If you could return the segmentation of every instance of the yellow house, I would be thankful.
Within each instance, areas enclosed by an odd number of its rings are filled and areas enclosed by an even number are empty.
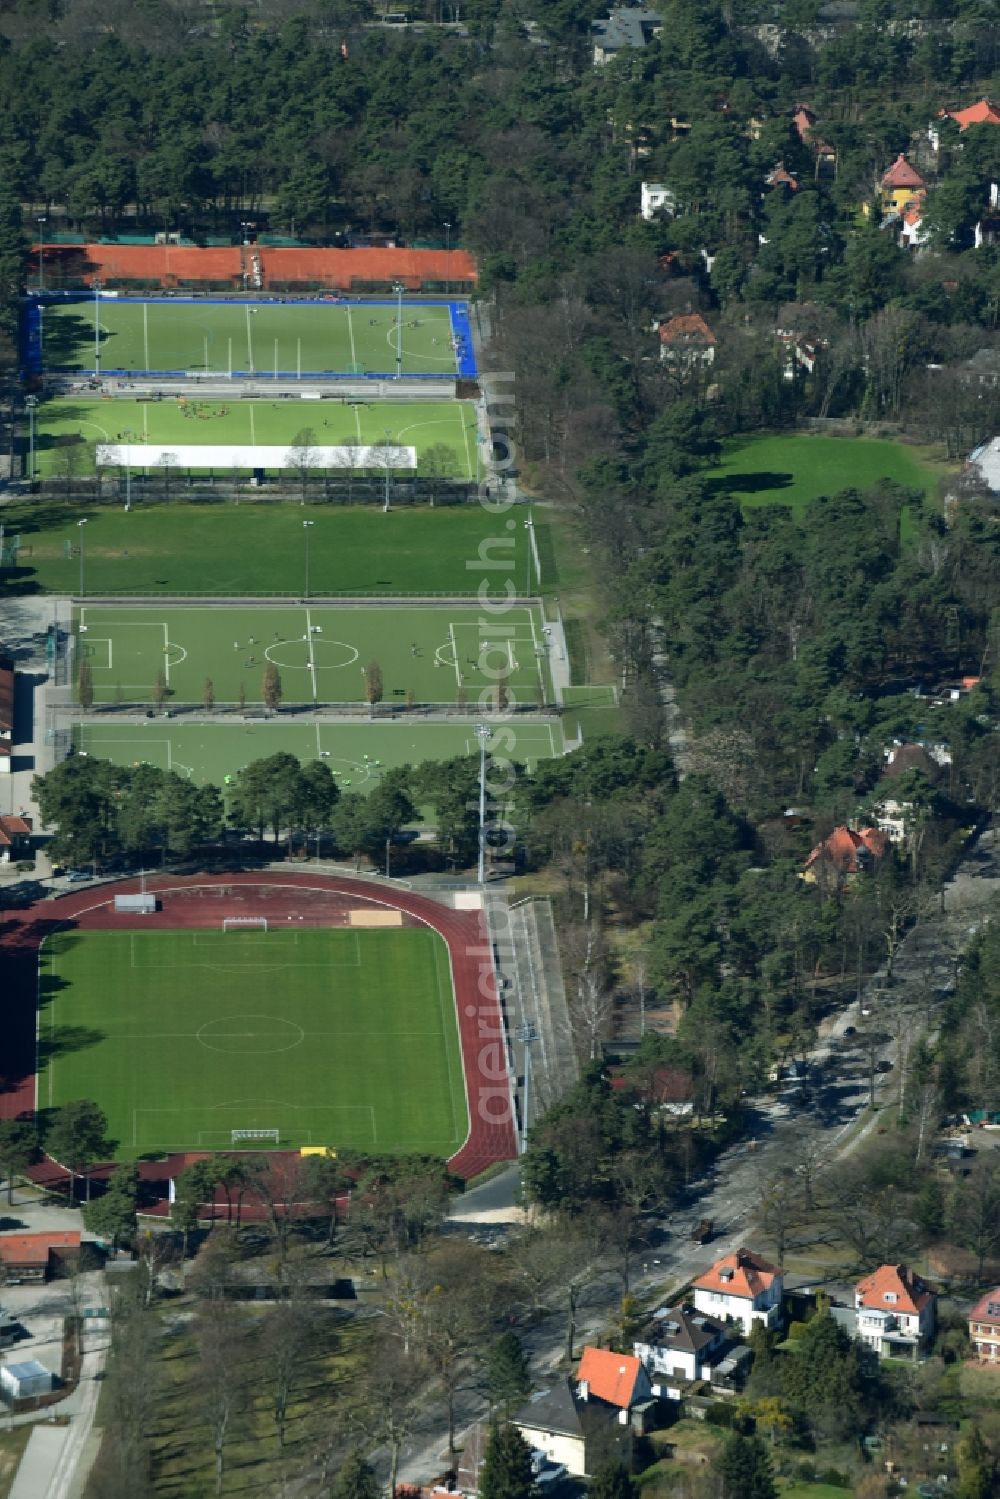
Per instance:
[[[881,196],[883,211],[887,212],[895,208],[901,214],[908,202],[926,193],[926,182],[918,171],[908,161],[904,154],[900,153],[896,160],[883,176],[881,182]]]

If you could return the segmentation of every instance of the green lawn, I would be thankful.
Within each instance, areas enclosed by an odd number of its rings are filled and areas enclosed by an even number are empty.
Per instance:
[[[160,672],[167,686],[166,703],[201,704],[206,679],[212,679],[216,703],[261,702],[263,677],[269,662],[278,668],[286,704],[365,703],[368,665],[377,661],[382,671],[385,704],[403,708],[411,691],[415,702],[454,705],[461,690],[472,713],[481,699],[486,706],[498,674],[504,673],[512,699],[524,702],[552,701],[544,624],[538,607],[514,606],[500,618],[482,618],[481,611],[452,604],[420,607],[393,606],[260,605],[240,608],[200,606],[172,607],[154,603],[146,605],[82,605],[75,613],[76,679],[83,659],[89,664],[96,702],[150,702]]]
[[[938,478],[937,471],[921,459],[911,446],[888,440],[865,438],[852,439],[807,435],[784,435],[759,437],[725,444],[722,462],[709,474],[716,492],[730,494],[744,509],[779,504],[790,506],[798,515],[811,500],[849,488],[866,489],[887,478],[905,487],[932,493]]]
[[[312,594],[474,593],[484,577],[498,594],[509,577],[522,590],[527,567],[524,526],[511,529],[478,504],[452,507],[411,506],[385,513],[371,506],[313,506],[308,512],[315,524],[304,534],[302,509],[298,504],[200,505],[171,504],[130,510],[37,501],[4,507],[6,545],[21,536],[18,566],[4,570],[8,585],[70,595],[80,589],[80,543],[85,547],[84,589],[88,594],[139,593],[210,595],[283,593],[301,597],[304,587],[305,541],[308,534]],[[492,570],[480,565],[480,548],[491,545]],[[544,577],[545,588],[559,587],[555,575]],[[77,522],[87,519],[84,536]],[[510,565],[496,570],[498,560]]]
[[[453,401],[392,403],[350,401],[338,396],[315,401],[170,398],[159,400],[109,399],[74,397],[55,397],[39,404],[36,414],[35,470],[42,477],[60,476],[66,470],[67,454],[73,454],[74,478],[94,475],[96,444],[126,442],[134,447],[169,448],[173,445],[232,445],[246,451],[258,445],[289,446],[304,429],[311,433],[310,445],[360,449],[387,443],[416,449],[418,470],[432,461],[435,477],[477,480],[476,410],[474,403]],[[360,452],[356,460],[343,466],[366,472]],[[233,467],[217,470],[230,479]],[[133,476],[143,473],[137,462]]]
[[[91,371],[95,370],[95,331],[101,371],[213,373],[224,375],[291,376],[336,372],[396,373],[397,313],[396,303],[259,303],[129,299],[87,298],[44,306],[44,363],[46,370]],[[402,373],[455,376],[457,369],[449,307],[407,304],[403,302]]]
[[[220,901],[218,930],[60,933],[48,939],[41,954],[38,1107],[50,1108],[78,1098],[94,1098],[106,1112],[118,1159],[165,1149],[228,1149],[233,1128],[279,1129],[282,1148],[313,1144],[384,1150],[412,1150],[450,1157],[467,1135],[468,1118],[447,946],[428,929],[353,930],[274,927],[270,930],[221,931],[226,904]]]
[[[471,723],[429,723],[403,716],[391,723],[302,723],[279,721],[244,723],[225,721],[192,723],[138,718],[133,723],[92,721],[76,726],[75,747],[92,756],[128,766],[145,763],[186,776],[200,784],[225,785],[225,780],[250,763],[281,751],[293,753],[303,762],[322,757],[342,787],[364,792],[376,787],[384,770],[479,753],[478,741]],[[503,722],[503,754],[534,769],[539,759],[552,758],[564,752],[561,726],[517,719]]]

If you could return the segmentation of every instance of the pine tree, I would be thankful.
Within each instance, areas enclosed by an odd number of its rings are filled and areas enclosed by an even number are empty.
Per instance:
[[[360,1451],[355,1450],[350,1453],[339,1471],[330,1490],[331,1499],[380,1499],[381,1490],[373,1470]]]
[[[214,707],[216,699],[213,680],[206,677],[203,689],[203,705],[206,712],[211,712]]]
[[[493,1426],[484,1457],[479,1484],[479,1499],[534,1499],[536,1490],[530,1448],[517,1428],[508,1423]]]
[[[494,1343],[488,1354],[486,1371],[489,1397],[493,1405],[502,1408],[505,1417],[509,1419],[512,1408],[524,1401],[530,1392],[531,1384],[527,1360],[519,1337],[512,1330],[502,1334]]]
[[[758,1436],[746,1437],[733,1433],[728,1439],[714,1466],[723,1481],[723,1493],[726,1499],[775,1499],[776,1493],[769,1455],[763,1439]]]
[[[620,1461],[610,1457],[598,1468],[587,1490],[588,1499],[636,1499],[637,1488],[626,1466]]]

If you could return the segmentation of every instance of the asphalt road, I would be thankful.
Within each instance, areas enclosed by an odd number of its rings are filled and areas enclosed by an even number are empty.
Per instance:
[[[895,956],[891,984],[881,972],[868,983],[862,1001],[842,1008],[809,1058],[806,1084],[789,1085],[779,1097],[757,1099],[753,1139],[738,1143],[719,1157],[707,1178],[690,1185],[683,1205],[663,1218],[632,1279],[631,1290],[644,1301],[671,1302],[687,1283],[723,1254],[754,1239],[754,1219],[762,1182],[782,1173],[808,1153],[829,1163],[850,1153],[875,1125],[879,1116],[868,1111],[872,1062],[889,1064],[889,1071],[876,1073],[876,1097],[883,1107],[896,1099],[900,1043],[910,1046],[918,1033],[933,1030],[939,1010],[955,982],[960,954],[993,911],[1000,911],[1000,840],[990,828],[970,848],[944,890],[942,903],[907,933]],[[425,1482],[445,1469],[445,1426],[441,1401],[432,1397],[402,1451],[399,1479],[408,1482]],[[621,1277],[608,1273],[595,1278],[580,1297],[575,1349],[607,1327],[623,1295]],[[531,1326],[517,1328],[531,1359],[536,1384],[543,1388],[547,1374],[559,1370],[564,1354],[565,1320],[558,1312]],[[458,1430],[486,1415],[483,1397],[470,1383],[457,1399]],[[712,1218],[716,1229],[710,1244],[693,1244],[689,1234],[701,1218]],[[491,1219],[512,1179],[503,1178],[487,1195]],[[480,1230],[487,1237],[496,1233],[495,1223]]]

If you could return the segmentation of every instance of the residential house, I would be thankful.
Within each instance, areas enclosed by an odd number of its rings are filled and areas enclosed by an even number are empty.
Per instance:
[[[900,153],[881,179],[881,199],[883,210],[887,212],[894,208],[901,214],[906,207],[926,193],[926,181],[907,159],[904,153]]]
[[[14,695],[14,663],[9,657],[0,655],[0,774],[9,773],[11,769],[13,735]]]
[[[32,830],[31,820],[15,815],[0,815],[0,865],[30,855],[30,838]]]
[[[968,1315],[968,1330],[970,1342],[975,1355],[981,1360],[994,1364],[1000,1363],[1000,1286],[991,1289],[972,1307]]]
[[[477,1499],[481,1472],[492,1431],[492,1426],[485,1422],[476,1422],[463,1436],[460,1443],[461,1453],[455,1472],[454,1486],[417,1492],[428,1499],[443,1498],[448,1495],[453,1499],[456,1493],[468,1499]],[[551,1463],[540,1450],[532,1449],[532,1464],[536,1493],[541,1496],[554,1491],[566,1476],[565,1467]],[[404,1499],[404,1486],[397,1484],[396,1499]]]
[[[677,210],[677,200],[672,190],[664,184],[642,181],[641,186],[641,199],[640,214],[643,220],[652,221],[656,215],[661,213],[666,217],[673,217]]]
[[[693,1075],[687,1069],[666,1065],[660,1065],[650,1069],[641,1069],[635,1066],[627,1075],[619,1068],[612,1068],[610,1078],[611,1088],[617,1091],[634,1090],[642,1104],[650,1109],[676,1117],[688,1117],[694,1112],[695,1086]]]
[[[870,870],[886,855],[889,842],[886,834],[877,827],[863,827],[857,830],[841,824],[811,850],[802,872],[802,879],[815,884],[825,873],[842,880]]]
[[[44,1282],[68,1262],[79,1259],[81,1248],[81,1235],[79,1231],[50,1231],[24,1234],[0,1234],[0,1260],[7,1278],[10,1282]]]
[[[903,249],[917,250],[927,243],[929,232],[924,221],[922,200],[916,199],[910,201],[899,214],[897,234],[899,247]]]
[[[661,360],[679,367],[690,369],[699,365],[710,366],[714,361],[718,339],[699,313],[689,313],[675,316],[659,324],[660,354]]]
[[[1000,106],[985,97],[974,104],[955,111],[942,110],[928,128],[928,138],[935,153],[940,150],[940,121],[950,119],[958,125],[961,134],[972,125],[986,123],[995,125],[1000,124]]]
[[[593,46],[593,63],[594,67],[605,65],[626,50],[643,48],[662,28],[662,16],[642,6],[624,5],[611,8],[607,19],[594,21],[591,25],[591,38]]]
[[[575,1477],[589,1477],[606,1457],[617,1454],[625,1463],[631,1459],[633,1436],[652,1427],[657,1402],[647,1371],[637,1357],[594,1347],[585,1347],[575,1379],[560,1380],[549,1389],[539,1392],[514,1415],[513,1422],[532,1448],[542,1456],[537,1465],[549,1463]]]
[[[711,1367],[717,1363],[729,1340],[725,1325],[683,1302],[674,1308],[662,1308],[655,1313],[642,1338],[634,1343],[633,1352],[641,1361],[653,1382],[653,1389],[710,1378]]]
[[[765,178],[765,186],[772,188],[782,188],[788,195],[797,192],[800,185],[796,174],[787,170],[783,161],[779,161]]]
[[[742,1247],[719,1260],[693,1283],[694,1310],[708,1314],[712,1319],[731,1320],[738,1323],[745,1335],[749,1334],[754,1324],[758,1322],[769,1328],[779,1325],[782,1319],[783,1276],[781,1271],[751,1250]]]
[[[914,1358],[933,1336],[936,1317],[936,1295],[917,1274],[904,1264],[885,1264],[858,1282],[855,1288],[855,1307],[857,1315],[857,1337],[881,1355],[907,1355]]]
[[[815,134],[816,115],[807,105],[799,105],[793,115],[792,120],[800,139],[814,154],[816,161],[816,175],[834,175],[836,170],[836,149]]]
[[[804,374],[810,377],[815,371],[822,348],[826,347],[826,341],[804,338],[792,330],[777,328],[775,332],[782,354],[783,378],[791,382],[797,375]]]

